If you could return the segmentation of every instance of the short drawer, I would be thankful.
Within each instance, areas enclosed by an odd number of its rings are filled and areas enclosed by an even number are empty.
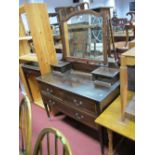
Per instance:
[[[47,84],[41,83],[39,82],[41,94],[48,95],[46,96],[51,95],[53,95],[57,97],[58,98],[62,99],[64,96],[64,92],[63,91],[59,89],[54,87]]]
[[[27,76],[31,75],[35,75],[36,77],[41,75],[40,71],[38,71],[31,69],[25,68],[23,67],[24,72]]]
[[[93,101],[89,99],[87,99],[83,97],[76,95],[67,92],[64,98],[64,101],[65,103],[77,108],[80,108],[82,110],[96,114],[97,114],[96,105],[95,101]]]

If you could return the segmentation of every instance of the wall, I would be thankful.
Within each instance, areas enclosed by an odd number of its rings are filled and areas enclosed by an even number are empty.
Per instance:
[[[92,8],[100,6],[110,6],[114,7],[115,5],[115,0],[90,0],[90,7]]]
[[[129,2],[135,2],[135,0],[115,0],[115,4],[118,18],[119,17],[126,18],[126,16],[127,18],[126,13],[129,12]]]
[[[112,6],[115,10],[116,8],[117,14],[117,16],[120,18],[127,18],[126,14],[129,10],[129,2],[132,2],[136,0],[80,0],[80,2],[90,2],[90,8],[92,8],[100,6]],[[19,3],[20,5],[25,2],[43,2],[47,4],[48,8],[48,12],[55,12],[55,9],[53,8],[58,7],[65,6],[76,5],[76,3],[73,3],[73,0],[19,0]],[[57,22],[56,18],[51,18],[50,21],[50,23],[55,23]],[[113,9],[111,9],[111,15],[113,15]]]

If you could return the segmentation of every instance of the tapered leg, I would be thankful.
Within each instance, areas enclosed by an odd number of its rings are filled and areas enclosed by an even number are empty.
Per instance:
[[[113,155],[113,138],[112,131],[109,129],[107,129],[109,142],[108,143],[109,148],[108,155]]]
[[[98,126],[99,138],[101,149],[102,155],[106,154],[104,152],[104,147],[107,146],[108,142],[107,133],[105,129],[106,128],[104,128],[100,126]]]
[[[51,120],[50,113],[48,106],[48,104],[44,104],[45,109],[49,120]]]

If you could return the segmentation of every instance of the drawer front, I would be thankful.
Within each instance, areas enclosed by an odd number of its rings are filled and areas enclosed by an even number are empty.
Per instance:
[[[35,75],[36,77],[41,75],[41,73],[40,72],[35,70],[29,69],[23,67],[24,72],[27,76],[31,75]]]
[[[54,87],[50,85],[42,83],[39,83],[41,88],[41,94],[47,96],[52,96],[60,100],[64,100],[62,101],[66,104],[68,104],[68,106],[72,106],[73,107],[78,108],[83,111],[89,112],[93,114],[96,114],[97,116],[96,103],[90,100],[91,99],[87,99],[83,97],[81,97],[79,96],[60,89]]]
[[[68,104],[64,104],[63,101],[59,100],[53,96],[46,96],[42,95],[42,96],[44,103],[44,104],[48,104],[51,110],[53,106],[54,107],[62,112],[67,115],[79,121],[88,126],[92,128],[97,129],[97,126],[95,122],[96,116],[89,114],[91,113],[83,112],[81,111],[69,106]]]
[[[67,92],[64,98],[64,101],[65,103],[77,108],[80,108],[82,110],[93,113],[93,114],[97,114],[96,105],[96,103],[90,100],[83,97],[77,96],[79,95],[75,95],[71,93],[69,93]]]
[[[97,126],[95,122],[96,116],[89,114],[91,113],[83,112],[81,111],[69,106],[68,104],[65,104],[61,102],[57,102],[54,98],[53,101],[55,101],[56,105],[55,103],[56,108],[65,114],[79,121],[88,126],[92,128],[97,129]]]
[[[54,98],[51,97],[42,95],[42,97],[44,104],[47,104],[51,107],[56,105],[56,101],[52,99]]]
[[[73,118],[79,121],[92,128],[97,129],[97,125],[95,123],[95,119],[96,117],[92,115],[88,114],[90,113],[83,112],[79,110],[66,106],[68,105],[62,104],[61,105],[59,104],[60,107],[59,107],[63,113],[64,112],[67,116],[68,115]]]
[[[41,93],[41,94],[49,96],[49,95],[53,95],[53,96],[57,97],[57,98],[62,100],[64,97],[64,91],[61,90],[52,86],[46,84],[40,83],[39,82]]]

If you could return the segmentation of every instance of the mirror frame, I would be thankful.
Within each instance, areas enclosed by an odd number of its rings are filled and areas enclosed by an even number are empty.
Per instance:
[[[86,63],[90,63],[88,64],[95,63],[103,63],[103,65],[108,66],[108,52],[110,53],[108,48],[110,48],[110,41],[108,46],[108,40],[110,40],[110,34],[106,33],[108,32],[109,23],[109,19],[107,15],[103,12],[98,13],[94,11],[90,10],[82,10],[80,11],[76,11],[72,13],[66,18],[61,22],[62,30],[62,36],[63,52],[63,59],[65,60],[72,61],[76,61]],[[78,15],[86,15],[84,14],[93,15],[98,17],[102,17],[103,21],[102,26],[103,45],[103,61],[100,61],[83,58],[78,58],[70,56],[69,57],[70,52],[69,47],[69,41],[68,28],[67,21],[71,18]]]

